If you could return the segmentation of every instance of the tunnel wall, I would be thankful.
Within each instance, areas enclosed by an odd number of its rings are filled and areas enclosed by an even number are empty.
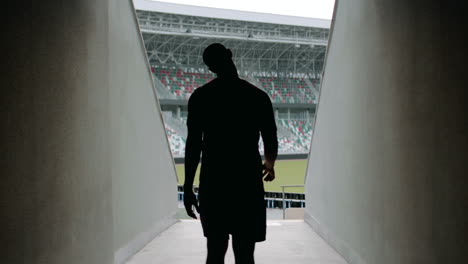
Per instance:
[[[0,105],[1,128],[0,133],[0,173],[2,181],[0,187],[0,246],[3,251],[1,263],[91,264],[120,263],[174,221],[176,206],[176,175],[157,101],[152,89],[151,76],[131,2],[127,0],[111,1],[67,1],[45,0],[40,2],[24,1],[10,1],[5,3],[2,24],[2,69]]]
[[[465,35],[466,21],[461,3],[453,1],[406,1],[362,0],[350,1],[338,0],[335,8],[331,40],[328,49],[306,180],[306,221],[352,264],[361,263],[389,264],[468,263],[467,229],[468,213],[467,153],[468,147],[467,98],[465,69],[467,56]]]
[[[110,137],[111,143],[110,150],[110,157],[113,185],[114,242],[115,256],[115,263],[121,263],[128,257],[140,249],[158,233],[175,222],[175,211],[177,207],[177,181],[173,159],[170,151],[158,102],[153,89],[152,76],[146,55],[146,51],[142,41],[132,1],[127,0],[110,1],[109,30],[110,120],[111,128]]]
[[[54,264],[113,263],[112,184],[109,162],[109,144],[108,17],[108,4],[104,1],[58,1],[46,0],[42,1],[7,1],[2,8],[2,47],[0,113],[1,124],[0,135],[1,154],[0,163],[1,184],[0,189],[0,246],[2,250],[1,262],[12,264],[35,263]]]

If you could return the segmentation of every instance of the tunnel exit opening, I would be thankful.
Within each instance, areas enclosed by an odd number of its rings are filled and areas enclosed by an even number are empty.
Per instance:
[[[282,217],[281,209],[293,207],[305,208],[304,186],[304,180],[314,121],[331,21],[320,19],[310,19],[262,13],[257,13],[263,19],[248,17],[249,12],[202,7],[197,7],[185,12],[172,12],[177,5],[163,4],[154,9],[149,5],[139,9],[137,4],[137,14],[149,61],[155,82],[155,87],[163,113],[166,131],[176,165],[178,180],[178,198],[179,202],[183,199],[182,186],[184,179],[184,170],[183,166],[186,140],[187,101],[195,89],[217,77],[204,65],[201,54],[210,43],[219,42],[231,50],[240,78],[244,79],[266,92],[272,101],[276,120],[279,144],[279,160],[276,164],[278,177],[274,182],[265,184],[266,196],[265,204],[276,217]],[[263,154],[263,143],[260,139],[259,150]],[[285,187],[291,185],[297,187]]]

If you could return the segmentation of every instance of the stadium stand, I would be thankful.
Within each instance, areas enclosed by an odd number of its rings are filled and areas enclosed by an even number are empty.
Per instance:
[[[164,113],[165,124],[172,151],[175,157],[183,157],[185,149],[186,129],[184,116],[187,110],[187,101],[195,89],[216,78],[204,64],[202,57],[203,50],[211,43],[220,42],[231,50],[240,76],[266,92],[272,100],[278,127],[279,154],[308,154],[312,131],[312,122],[319,93],[319,89],[329,32],[329,22],[315,19],[302,20],[292,17],[288,18],[275,15],[265,14],[261,20],[253,20],[244,16],[242,12],[232,11],[229,18],[212,16],[212,14],[179,10],[175,13],[170,10],[136,10],[154,81],[155,90],[160,101],[160,106]],[[263,153],[263,146],[260,141],[259,148]],[[240,101],[238,107],[243,107]]]
[[[179,135],[176,131],[166,124],[165,127],[168,139],[169,139],[170,147],[174,157],[180,157],[184,156],[185,152],[185,138]]]
[[[249,80],[252,80],[262,88],[271,98],[274,103],[313,103],[317,100],[312,89],[307,83],[305,78],[268,77],[254,77],[250,76]],[[214,78],[213,74],[204,72],[198,69],[192,68],[192,71],[179,68],[170,68],[155,64],[156,65],[152,65],[152,71],[156,77],[164,86],[168,90],[178,99],[187,100],[196,88],[208,82]],[[312,80],[311,83],[317,83],[317,80]]]
[[[301,149],[306,152],[308,152],[311,140],[312,134],[312,122],[303,120],[293,120],[281,119],[280,121],[279,119],[279,124],[287,129],[294,134],[296,142],[297,148],[297,149]]]
[[[261,77],[256,80],[261,84],[261,88],[266,91],[275,103],[313,103],[316,99],[311,89],[305,81],[304,78],[295,78],[273,77]]]
[[[160,65],[152,65],[152,71],[157,79],[158,78],[168,91],[169,89],[174,96],[178,99],[187,100],[193,91],[197,88],[208,82],[214,78],[212,74],[208,73],[204,73],[197,70],[188,71],[180,68],[171,68],[163,67]]]
[[[278,130],[279,154],[308,153],[312,134],[312,122],[303,120],[295,120],[281,119],[277,121]],[[175,117],[169,112],[165,112],[164,115],[166,129],[172,152],[175,157],[183,157],[185,152],[186,133],[186,128],[184,124],[186,123],[186,118],[178,117],[180,118]],[[260,137],[259,146],[259,150],[263,155],[263,143]]]

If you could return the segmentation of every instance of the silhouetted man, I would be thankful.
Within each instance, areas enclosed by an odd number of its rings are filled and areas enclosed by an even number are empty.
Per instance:
[[[231,235],[236,264],[254,264],[254,251],[256,242],[264,241],[266,237],[266,209],[264,199],[264,189],[262,180],[271,181],[275,178],[274,168],[278,146],[275,121],[271,101],[267,94],[248,82],[238,77],[237,70],[232,60],[232,52],[219,43],[210,44],[204,51],[203,60],[210,70],[217,74],[217,78],[195,90],[188,101],[188,117],[187,122],[188,132],[186,144],[185,163],[184,203],[188,215],[194,218],[193,206],[199,211],[204,235],[207,239],[208,254],[206,264],[223,264],[230,233]],[[193,181],[200,158],[200,153],[202,157],[198,202],[193,192]],[[263,165],[258,149],[258,141],[261,134],[264,144],[265,161]]]

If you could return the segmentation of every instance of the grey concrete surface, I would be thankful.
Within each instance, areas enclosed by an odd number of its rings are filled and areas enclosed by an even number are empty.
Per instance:
[[[165,131],[159,104],[153,89],[152,77],[145,50],[134,11],[132,0],[109,1],[109,44],[108,48],[109,58],[110,138],[110,164],[112,175],[113,214],[115,263],[120,263],[140,249],[159,232],[175,222],[175,215],[177,208],[177,181],[174,163],[171,154]]]
[[[2,69],[0,107],[1,128],[0,133],[0,174],[2,179],[0,189],[1,217],[0,246],[3,252],[1,263],[92,264],[109,264],[125,258],[142,247],[145,243],[173,222],[176,209],[176,176],[156,98],[153,93],[150,74],[130,0],[108,1],[64,1],[46,0],[38,2],[9,2],[4,6],[2,47],[5,52],[1,64]]]
[[[2,9],[2,45],[0,115],[0,173],[1,177],[0,192],[0,246],[2,254],[0,262],[10,264],[84,264],[113,263],[112,185],[109,161],[109,147],[108,12],[108,1],[83,0],[79,1],[66,1],[46,0],[38,2],[32,1],[6,2]]]
[[[305,223],[299,220],[269,220],[267,226],[267,239],[265,242],[257,243],[255,254],[256,263],[261,264],[273,263],[278,264],[346,264],[346,261],[330,247]],[[206,240],[203,236],[200,222],[196,220],[182,220],[159,235],[144,248],[130,259],[126,264],[157,264],[161,263],[182,264],[200,264],[205,263],[206,257]],[[234,264],[234,256],[230,244],[226,257],[226,264]]]
[[[123,25],[128,31],[111,26],[120,19],[129,21],[128,1],[44,1],[6,1],[3,15],[0,113],[0,156],[0,211],[2,263],[93,264],[113,264],[115,252],[129,253],[158,230],[175,204],[175,188],[167,187],[172,181],[167,144],[163,143],[157,104],[149,88],[148,75],[144,75],[144,63],[131,24]],[[465,10],[459,1],[354,0],[339,1],[325,71],[308,171],[306,220],[331,244],[353,263],[403,264],[468,263],[467,222],[468,195],[467,158],[468,143],[466,58],[467,54]],[[270,241],[258,246],[257,260],[271,263],[295,263],[284,258],[291,255],[306,263],[343,263],[319,238],[302,223],[302,227],[271,226]],[[190,237],[178,243],[158,239],[175,229],[170,229],[152,242],[186,250],[186,258],[173,261],[204,260],[204,242],[201,233],[182,232]],[[149,186],[166,195],[174,192],[174,200],[158,199],[158,194],[148,194]],[[178,256],[157,250],[157,255],[168,260]],[[158,142],[147,142],[147,136],[156,137]],[[148,111],[155,115],[136,116]],[[145,254],[142,250],[132,261]],[[132,78],[142,78],[134,83]]]
[[[466,6],[454,1],[359,0],[353,1],[338,0],[334,16],[331,41],[329,45],[312,143],[306,182],[306,220],[351,263],[396,264],[468,263],[468,223],[468,122],[468,97],[466,71],[467,52],[466,27]]]

